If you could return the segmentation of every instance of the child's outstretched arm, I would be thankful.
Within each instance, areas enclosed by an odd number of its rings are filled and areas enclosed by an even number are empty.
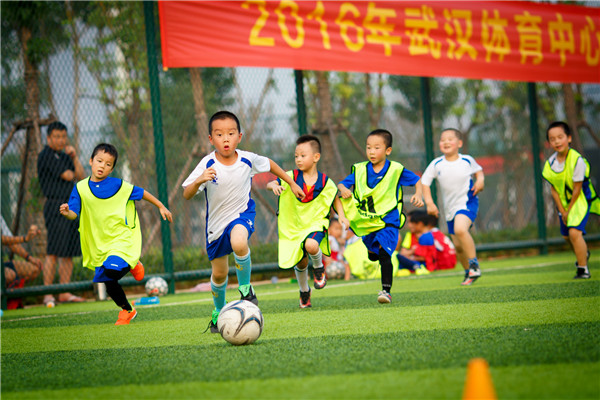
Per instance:
[[[476,179],[472,191],[473,189],[473,195],[476,195],[484,189],[484,174],[482,170],[481,170],[475,173],[475,175]]]
[[[158,208],[163,220],[167,220],[172,223],[172,213],[164,206],[162,202],[158,200],[155,196],[148,192],[149,191],[144,190],[143,199],[149,202],[154,205]]]
[[[349,228],[349,220],[346,218],[342,203],[341,202],[337,194],[334,200],[333,206],[335,210],[338,215],[338,220],[342,225],[344,229],[345,229]]]
[[[59,210],[61,214],[65,217],[70,220],[74,220],[77,218],[77,214],[71,210],[70,211],[68,203],[64,203],[60,205]]]
[[[421,180],[419,180],[415,185],[416,190],[415,194],[411,197],[411,203],[417,207],[421,207],[424,205],[423,198],[423,186],[421,182]]]
[[[269,159],[270,163],[270,172],[274,174],[282,180],[286,182],[290,187],[295,196],[300,199],[304,199],[305,195],[302,189],[288,174],[286,174],[284,170],[276,163],[273,160]]]
[[[278,196],[280,196],[283,191],[284,191],[284,187],[280,185],[278,181],[276,180],[272,180],[274,181],[269,182],[266,186],[267,189],[273,191],[274,194]]]
[[[433,200],[431,193],[431,189],[430,186],[424,185],[422,185],[422,189],[423,195],[427,209],[427,213],[431,215],[435,215],[437,218],[439,215],[439,211]]]

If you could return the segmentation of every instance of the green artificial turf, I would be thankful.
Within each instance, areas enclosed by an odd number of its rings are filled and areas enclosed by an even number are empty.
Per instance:
[[[253,346],[233,347],[214,334],[204,333],[212,307],[210,293],[181,294],[163,297],[159,306],[138,308],[139,316],[128,326],[113,326],[118,311],[111,302],[60,305],[52,310],[40,307],[6,312],[2,319],[1,395],[4,399],[95,398],[282,398],[335,399],[460,398],[465,384],[466,366],[471,358],[482,357],[488,361],[494,386],[499,398],[598,399],[600,395],[600,269],[598,252],[593,253],[591,263],[592,280],[574,281],[571,254],[527,257],[485,262],[483,277],[471,287],[460,287],[461,273],[458,269],[419,277],[395,278],[392,305],[379,305],[375,299],[381,283],[374,281],[331,281],[324,290],[312,292],[313,309],[299,310],[297,284],[287,283],[255,287],[265,320],[264,333]],[[236,289],[227,292],[229,300],[238,297]]]

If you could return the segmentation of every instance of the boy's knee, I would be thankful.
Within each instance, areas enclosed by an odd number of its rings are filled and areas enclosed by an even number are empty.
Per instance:
[[[316,240],[312,239],[307,239],[305,242],[305,250],[310,254],[317,254],[319,250],[319,244]]]
[[[216,284],[219,285],[225,282],[226,279],[228,275],[227,273],[224,273],[220,271],[213,271],[211,277],[211,281]]]
[[[582,231],[579,230],[574,228],[570,228],[568,233],[569,235],[569,239],[573,240],[575,239],[579,239],[583,237],[583,235]]]

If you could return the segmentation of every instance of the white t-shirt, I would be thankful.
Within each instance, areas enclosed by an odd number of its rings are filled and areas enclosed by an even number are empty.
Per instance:
[[[467,203],[469,199],[469,191],[473,184],[472,175],[483,169],[471,156],[459,154],[458,160],[452,161],[446,160],[445,156],[438,157],[431,162],[423,173],[421,180],[422,184],[427,186],[431,186],[433,179],[437,179],[440,185],[447,221],[451,221],[454,217],[457,211],[467,209]]]
[[[582,157],[579,157],[575,166],[573,173],[573,182],[580,182],[584,181],[586,165]],[[565,166],[565,162],[559,162],[557,158],[558,153],[556,152],[550,156],[548,160],[550,167],[555,173],[559,173],[563,171]]]
[[[220,237],[230,222],[236,219],[253,204],[250,194],[252,177],[256,174],[270,171],[270,159],[251,152],[244,151],[236,150],[238,157],[235,163],[230,166],[223,165],[216,158],[215,151],[204,157],[183,183],[181,187],[185,188],[194,182],[209,167],[216,169],[216,176],[215,180],[202,184],[199,188],[197,193],[204,191],[206,196],[207,208],[207,239],[209,243]]]
[[[4,219],[4,218],[0,216],[1,220],[1,234],[4,236],[13,237],[13,235],[10,229]]]

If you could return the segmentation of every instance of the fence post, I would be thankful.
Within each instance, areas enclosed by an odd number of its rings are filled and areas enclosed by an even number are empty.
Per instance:
[[[306,109],[304,94],[303,75],[303,70],[294,70],[296,91],[297,109],[297,114],[299,134],[303,135],[307,134]]]
[[[540,154],[538,116],[536,86],[535,82],[527,82],[528,103],[530,114],[530,131],[534,172],[535,189],[537,213],[538,237],[544,242],[540,251],[542,255],[548,253],[548,247],[545,217],[545,209],[543,196],[542,177]]]
[[[151,97],[152,115],[152,121],[154,137],[155,157],[159,200],[168,208],[168,196],[163,131],[160,96],[157,55],[155,47],[154,1],[143,1],[149,75],[149,84]],[[164,269],[169,276],[169,293],[174,293],[175,289],[175,279],[173,265],[171,239],[169,222],[161,219],[161,231]]]
[[[431,107],[430,78],[426,77],[420,77],[420,87],[422,108],[425,145],[425,155],[426,159],[422,169],[425,169],[429,163],[434,159],[432,118]],[[437,193],[435,183],[431,187],[431,192],[434,202],[437,203]]]

